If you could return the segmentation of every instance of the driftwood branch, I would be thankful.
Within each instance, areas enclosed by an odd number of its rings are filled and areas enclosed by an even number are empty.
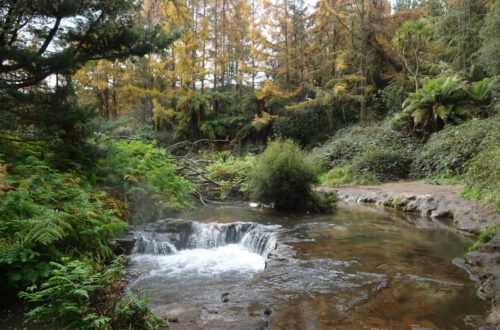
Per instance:
[[[127,136],[110,136],[112,137],[108,137],[102,140],[103,142],[109,140],[114,139],[118,139],[135,140],[144,140],[140,138],[136,138]]]
[[[218,143],[219,142],[229,142],[231,145],[234,141],[235,140],[230,140],[227,138],[223,140],[221,139],[200,139],[196,141],[192,142],[191,142],[187,140],[182,141],[166,147],[167,150],[171,149],[180,145],[187,144],[191,144],[191,146],[193,146],[199,143],[206,142]]]
[[[200,202],[205,206],[207,206],[206,202],[204,200],[203,196],[198,190],[194,189],[192,189],[192,192],[199,197]]]
[[[185,169],[190,171],[200,176],[211,183],[212,183],[219,186],[229,186],[234,187],[234,185],[221,183],[209,178],[201,172],[198,171],[192,168],[185,164],[181,164],[177,162],[172,162],[175,164],[179,166],[180,166],[179,170],[183,170]]]

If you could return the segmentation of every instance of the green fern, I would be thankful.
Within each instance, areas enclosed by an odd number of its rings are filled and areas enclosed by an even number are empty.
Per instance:
[[[482,117],[488,116],[488,109],[491,98],[491,92],[493,84],[493,79],[489,78],[471,84],[457,76],[447,77],[444,76],[436,80],[431,80],[415,92],[409,94],[409,102],[403,112],[412,117],[414,128],[419,130],[427,135],[441,129],[447,124],[454,123],[458,123],[475,116],[480,113]]]

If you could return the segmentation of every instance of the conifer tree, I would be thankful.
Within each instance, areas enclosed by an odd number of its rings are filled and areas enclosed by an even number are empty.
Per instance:
[[[104,59],[113,60],[139,56],[165,48],[171,43],[172,37],[163,33],[157,28],[141,22],[135,13],[138,8],[134,0],[109,1],[101,0],[63,0],[59,1],[21,0],[0,2],[0,120],[3,129],[31,131],[36,127],[36,133],[60,136],[68,143],[79,143],[84,135],[84,131],[81,125],[94,115],[92,108],[79,105],[75,95],[71,76],[88,61]]]

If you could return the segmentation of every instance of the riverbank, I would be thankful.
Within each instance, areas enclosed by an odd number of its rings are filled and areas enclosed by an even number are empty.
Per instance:
[[[318,187],[314,190],[320,193],[336,193],[341,201],[360,203],[370,203],[382,206],[395,208],[408,212],[414,212],[433,218],[449,218],[453,220],[457,230],[463,234],[475,233],[490,224],[500,223],[500,215],[494,211],[493,207],[461,198],[459,192],[463,187],[459,185],[435,184],[413,181],[409,182],[394,182],[377,185],[344,185],[333,188],[327,187]],[[465,263],[475,275],[481,279],[481,285],[478,291],[478,295],[492,303],[492,311],[482,329],[498,329],[500,323],[500,232],[494,238],[475,251],[469,252],[464,256]]]

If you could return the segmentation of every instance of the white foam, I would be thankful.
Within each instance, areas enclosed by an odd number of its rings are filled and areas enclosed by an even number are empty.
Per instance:
[[[194,275],[203,276],[216,276],[220,274],[232,272],[251,273],[255,273],[264,270],[265,266],[265,258],[259,254],[248,251],[245,247],[239,244],[231,244],[210,249],[194,249],[182,250],[176,253],[168,255],[138,255],[132,258],[132,262],[140,264],[150,264],[153,269],[148,275],[151,276],[190,276]]]

